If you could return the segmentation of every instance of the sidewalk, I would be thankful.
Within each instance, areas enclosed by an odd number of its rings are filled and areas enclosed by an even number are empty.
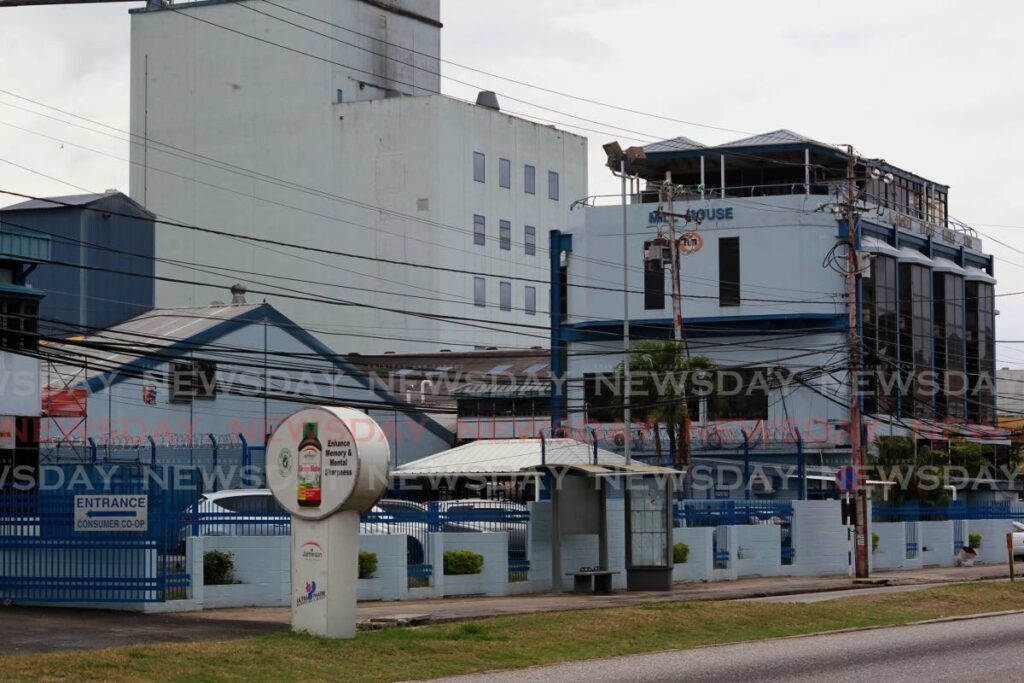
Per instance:
[[[629,606],[647,603],[746,599],[873,587],[878,584],[857,584],[846,576],[826,577],[784,577],[741,579],[736,581],[707,583],[677,583],[671,592],[620,592],[609,595],[546,594],[500,597],[475,597],[396,602],[361,602],[357,612],[361,628],[372,628],[374,624],[412,624],[439,623],[496,616]],[[871,576],[871,582],[887,581],[890,586],[953,583],[1005,578],[1008,570],[1002,564],[971,567],[937,568],[907,571],[876,572]],[[175,614],[167,616],[226,621],[290,624],[290,608],[239,608]]]

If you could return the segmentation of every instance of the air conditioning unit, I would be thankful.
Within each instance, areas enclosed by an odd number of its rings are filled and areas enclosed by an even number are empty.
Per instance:
[[[943,237],[944,241],[951,243],[955,243],[955,237],[956,233],[954,230],[946,228],[947,229],[943,229]]]
[[[976,238],[966,234],[963,234],[963,244],[966,248],[973,249],[977,248],[976,244],[977,244]]]
[[[752,493],[769,494],[773,494],[775,490],[771,482],[763,477],[754,477],[751,482],[750,489]]]

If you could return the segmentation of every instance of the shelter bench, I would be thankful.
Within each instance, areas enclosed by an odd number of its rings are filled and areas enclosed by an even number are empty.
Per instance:
[[[613,575],[619,574],[619,571],[605,570],[597,568],[582,568],[574,572],[566,572],[566,576],[572,576],[574,581],[573,588],[573,592],[577,594],[612,593],[612,579]]]

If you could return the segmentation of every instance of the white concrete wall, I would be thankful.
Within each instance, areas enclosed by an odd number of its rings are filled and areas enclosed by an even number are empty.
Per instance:
[[[713,529],[709,527],[680,527],[674,529],[674,543],[686,543],[689,548],[687,563],[675,564],[673,568],[673,581],[710,581],[713,576]]]
[[[977,549],[978,553],[977,561],[991,564],[1008,562],[1005,536],[1015,530],[1010,520],[970,520],[967,524],[967,533],[977,533],[982,535],[981,547]]]
[[[955,561],[953,521],[926,521],[919,523],[919,544],[922,566],[953,566]]]
[[[827,500],[825,501],[794,501],[793,542],[795,553],[794,563],[788,569],[787,574],[803,576],[846,574],[849,570],[847,528],[841,522],[841,508],[840,501]]]
[[[243,607],[252,606],[290,606],[291,567],[290,558],[291,536],[209,536],[205,537],[192,537],[186,540],[186,556],[192,579],[192,602],[205,608]],[[205,585],[203,581],[203,558],[205,553],[215,550],[233,554],[235,585]]]
[[[435,567],[435,580],[443,585],[443,592],[445,596],[481,594],[499,596],[508,594],[508,534],[504,532],[491,532],[487,533],[447,533],[433,534],[433,544],[443,547],[444,552],[457,551],[469,551],[484,556],[484,561],[481,573],[472,575],[448,575],[443,573],[443,559],[440,567]]]
[[[904,522],[889,522],[887,523],[873,523],[870,528],[870,533],[878,534],[879,539],[878,550],[872,554],[871,569],[879,571],[903,569],[907,567],[906,550],[906,528]]]
[[[764,577],[777,576],[781,571],[781,527],[773,525],[749,525],[733,527],[733,532],[736,536],[737,552],[735,560],[737,577],[759,576]]]
[[[408,590],[407,565],[407,543],[405,535],[360,535],[360,552],[374,552],[377,556],[378,566],[372,577],[359,580],[358,593],[358,600],[400,600],[406,597]]]

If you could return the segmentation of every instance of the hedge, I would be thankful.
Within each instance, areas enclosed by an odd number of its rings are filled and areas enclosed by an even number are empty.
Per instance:
[[[444,575],[468,575],[481,573],[484,562],[484,556],[470,551],[460,550],[454,551],[446,551],[444,554]]]

